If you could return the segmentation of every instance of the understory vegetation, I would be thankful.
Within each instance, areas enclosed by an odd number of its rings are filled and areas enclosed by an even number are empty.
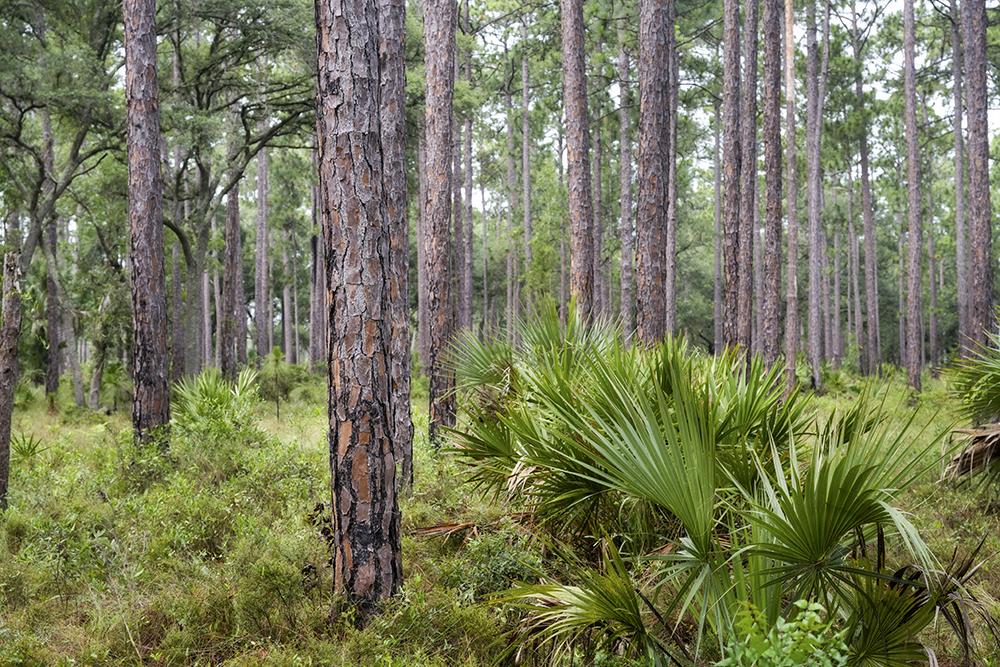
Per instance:
[[[968,408],[946,381],[932,380],[916,398],[892,374],[872,385],[848,370],[827,371],[826,395],[796,394],[783,401],[780,373],[732,354],[713,358],[672,340],[650,350],[623,347],[613,326],[562,328],[554,314],[521,329],[517,345],[464,338],[454,354],[463,414],[448,446],[437,452],[417,438],[415,489],[403,502],[405,588],[362,630],[332,592],[328,458],[324,381],[278,359],[230,384],[211,371],[176,387],[170,450],[133,446],[127,415],[72,408],[68,387],[62,387],[55,413],[31,384],[21,384],[15,418],[10,509],[0,519],[0,664],[477,665],[503,664],[904,665],[935,659],[942,665],[1000,661],[992,619],[998,614],[1000,519],[979,486],[939,481],[948,462],[966,441],[951,430],[968,422]],[[416,431],[426,433],[425,380],[414,386]]]

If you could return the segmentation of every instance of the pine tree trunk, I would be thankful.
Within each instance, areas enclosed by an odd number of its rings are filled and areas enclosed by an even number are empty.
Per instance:
[[[562,47],[563,93],[568,160],[568,195],[571,235],[571,293],[582,319],[587,322],[592,318],[594,303],[593,247],[591,225],[593,211],[591,198],[589,121],[585,66],[583,0],[560,0],[560,12]]]
[[[567,320],[569,305],[569,276],[567,250],[566,230],[565,217],[560,222],[559,238],[560,273],[559,294],[559,321],[565,324]],[[564,124],[561,118],[557,134],[557,171],[558,191],[561,197],[565,189],[565,178],[563,166],[564,147],[563,130]]]
[[[993,309],[993,267],[990,187],[989,176],[989,140],[987,106],[988,101],[986,44],[987,36],[987,22],[984,0],[967,0],[963,5],[965,84],[966,82],[968,175],[967,230],[969,254],[967,259],[970,269],[968,278],[968,337],[971,344],[987,344],[989,332],[994,331],[995,317]]]
[[[603,235],[603,201],[602,184],[603,148],[601,123],[599,119],[595,124],[594,131],[594,147],[592,163],[592,206],[593,218],[591,227],[593,248],[593,313],[596,318],[605,316],[604,287],[605,282],[603,259],[604,248]]]
[[[268,347],[268,330],[271,326],[269,273],[268,268],[268,232],[269,180],[267,147],[262,147],[257,156],[257,208],[256,221],[254,303],[255,307],[255,337],[257,352],[257,364],[259,368],[265,357],[271,353]]]
[[[632,164],[630,114],[631,97],[629,84],[630,78],[630,58],[624,46],[625,34],[623,23],[619,22],[618,32],[619,50],[617,61],[617,75],[620,92],[620,105],[618,113],[619,127],[620,201],[619,235],[620,247],[620,314],[626,343],[630,342],[635,327],[634,280],[633,267],[635,251],[633,241],[632,202]]]
[[[452,426],[455,418],[454,378],[444,359],[452,334],[449,252],[450,248],[449,228],[451,201],[451,164],[455,54],[456,5],[452,0],[426,0],[424,4],[425,20],[425,35],[426,107],[424,120],[426,148],[426,198],[424,202],[424,221],[428,243],[425,256],[427,284],[429,327],[429,360],[430,442],[438,445],[438,428]]]
[[[509,80],[505,89],[506,133],[506,181],[507,199],[506,222],[506,242],[507,248],[506,261],[506,334],[508,343],[513,344],[516,331],[516,323],[519,317],[518,282],[518,250],[515,242],[514,215],[516,196],[516,175],[514,155],[515,148],[513,118],[513,106]]]
[[[54,408],[55,395],[58,389],[61,372],[60,363],[60,335],[61,322],[57,278],[53,273],[58,270],[55,262],[46,261],[45,297],[46,325],[46,345],[45,392],[50,408]],[[48,110],[43,108],[40,112],[43,140],[43,153],[42,160],[46,175],[44,187],[49,191],[49,197],[56,177],[54,162],[54,139],[50,116]],[[58,252],[58,225],[54,212],[43,221],[44,233],[45,255],[54,259]]]
[[[130,226],[130,256],[134,338],[133,347],[133,376],[134,390],[132,421],[136,440],[144,441],[153,436],[155,430],[168,426],[170,413],[168,374],[167,311],[163,249],[162,188],[160,170],[160,131],[156,55],[155,0],[124,0],[125,82],[127,117],[128,207]]]
[[[380,121],[388,101],[380,108],[380,42],[386,29],[395,33],[402,19],[374,0],[348,4],[338,0],[317,1],[320,161],[328,284],[330,362],[329,367],[329,439],[333,505],[334,582],[336,591],[357,607],[359,624],[364,624],[377,610],[379,602],[397,592],[402,584],[400,517],[398,508],[391,380],[385,372],[392,367],[392,332],[384,313],[392,311],[391,225],[387,190],[382,169],[384,159]],[[431,171],[447,181],[448,159],[432,163],[441,171]],[[445,116],[446,134],[450,134],[450,118]],[[447,214],[440,229],[447,231]],[[449,141],[442,150],[447,159]]]
[[[960,353],[965,352],[965,344],[968,340],[968,298],[967,277],[968,265],[966,245],[965,214],[965,158],[963,130],[963,114],[964,110],[962,77],[963,69],[962,45],[961,40],[962,19],[959,13],[957,0],[950,0],[952,61],[952,84],[955,190],[955,206],[954,210],[955,228],[956,278],[956,300],[958,315],[958,336]]]
[[[171,344],[171,380],[176,381],[183,377],[185,370],[185,355],[186,347],[185,338],[184,309],[182,285],[183,281],[181,265],[182,263],[180,243],[176,241],[172,244],[171,253],[171,268],[172,272],[171,285],[172,289],[171,302],[171,327],[172,331]],[[175,201],[174,208],[175,213],[179,207]],[[173,220],[178,221],[176,214]]]
[[[739,224],[737,341],[748,353],[751,348],[753,311],[753,249],[754,245],[757,178],[757,144],[756,139],[757,95],[758,1],[752,0],[744,4],[743,41],[742,107],[740,113],[742,121],[740,128],[742,145],[740,151],[740,219]]]
[[[389,328],[389,402],[392,413],[391,426],[394,458],[401,466],[401,487],[413,488],[413,429],[410,406],[410,338],[409,315],[409,233],[405,141],[405,102],[406,76],[404,58],[405,0],[379,0],[379,48],[381,101],[380,122],[384,187],[389,240],[388,270]],[[463,317],[471,317],[466,310],[466,300],[463,300]],[[467,195],[471,194],[471,183],[466,180]],[[466,287],[471,290],[471,281],[466,281]]]
[[[841,251],[839,230],[834,228],[833,232],[832,281],[832,311],[833,315],[832,334],[832,364],[834,369],[839,369],[842,362],[844,351],[843,341],[845,332],[842,328],[841,307],[841,292],[842,288],[840,263]]]
[[[913,0],[904,0],[904,115],[907,150],[908,237],[909,260],[908,265],[908,304],[906,340],[908,378],[913,389],[919,391],[921,387],[920,371],[922,358],[920,325],[921,321],[921,257],[922,253],[920,207],[920,176],[916,111],[915,36],[915,24]]]
[[[526,310],[530,314],[532,310],[532,287],[529,283],[532,275],[533,258],[532,247],[533,239],[531,201],[530,145],[531,137],[530,114],[529,68],[527,46],[528,33],[526,21],[522,26],[521,84],[522,88],[522,114],[521,125],[522,147],[521,155],[522,167],[522,199],[524,270],[523,277]]]
[[[723,342],[727,347],[740,344],[739,331],[740,260],[742,145],[740,126],[741,116],[740,112],[741,96],[739,0],[723,0],[723,91],[722,110],[723,114],[722,163],[723,195],[722,199],[723,219]]]
[[[858,350],[860,368],[864,369],[868,367],[867,358],[868,348],[865,340],[862,313],[860,286],[860,250],[854,222],[854,188],[853,171],[849,169],[849,192],[847,221],[848,225],[850,263],[850,286],[853,296],[852,300],[853,310],[853,329]],[[870,321],[868,327],[873,326]]]
[[[821,209],[820,136],[819,69],[819,56],[817,40],[816,9],[816,0],[807,0],[807,20],[806,24],[807,44],[806,78],[807,100],[806,129],[807,208],[809,232],[808,342],[808,354],[811,371],[812,388],[819,388],[821,382],[822,338],[823,334],[821,316],[822,280]]]
[[[780,118],[781,104],[782,35],[781,31],[782,13],[781,0],[764,0],[763,23],[764,57],[764,91],[763,132],[765,171],[765,215],[763,249],[763,274],[760,295],[761,322],[759,333],[760,341],[760,352],[766,364],[771,365],[776,362],[779,351],[781,268],[782,210],[782,155]]]
[[[826,363],[833,360],[833,342],[834,316],[831,309],[831,282],[829,241],[825,229],[821,229],[821,238],[820,242],[821,252],[820,258],[821,268],[821,313],[823,336],[823,344],[821,357]]]
[[[786,393],[790,393],[797,385],[796,367],[799,347],[800,328],[798,298],[798,209],[797,154],[795,124],[795,112],[794,13],[793,0],[785,0],[785,39],[784,43],[785,103],[786,169],[787,197],[787,245],[785,337],[786,379]]]
[[[287,363],[295,363],[295,359],[293,343],[292,299],[291,278],[292,271],[288,251],[288,247],[291,238],[286,238],[282,246],[281,258],[282,264],[282,325],[284,358]]]
[[[18,380],[19,369],[18,358],[18,344],[22,319],[21,310],[21,266],[20,249],[21,243],[17,226],[17,212],[9,214],[6,237],[8,248],[3,261],[2,305],[0,325],[0,512],[8,508],[8,494],[11,429],[15,390]]]
[[[239,284],[242,279],[242,269],[239,252],[240,242],[239,182],[227,193],[226,216],[224,234],[224,258],[222,278],[222,313],[219,345],[220,349],[220,367],[224,378],[235,380],[238,370],[237,346],[236,339],[239,330],[237,319],[242,315],[239,300]]]
[[[666,217],[664,275],[665,284],[664,321],[665,333],[674,334],[676,326],[677,222],[677,118],[679,87],[679,59],[675,36],[676,2],[672,1],[666,3],[667,72],[667,128],[666,149],[667,153],[666,176]]]
[[[473,143],[472,138],[473,126],[471,114],[465,118],[464,143],[464,161],[465,192],[464,213],[466,231],[462,256],[462,301],[460,307],[460,327],[470,330],[473,326],[473,243],[474,239],[473,229],[474,225],[473,206]],[[472,90],[472,54],[471,49],[465,55],[464,75],[468,85]],[[469,0],[463,0],[464,33],[468,36],[472,35],[470,17]]]
[[[932,377],[938,377],[938,351],[937,282],[935,273],[937,260],[935,246],[934,234],[929,232],[927,241],[929,302],[928,307],[929,314],[928,319],[928,354]]]
[[[724,348],[723,327],[722,248],[722,211],[721,200],[720,127],[721,123],[720,106],[717,102],[714,106],[713,136],[714,140],[713,157],[714,243],[714,279],[713,302],[713,319],[714,327],[713,352],[717,354]]]
[[[898,247],[898,279],[897,283],[898,293],[898,356],[898,363],[900,368],[905,367],[907,360],[907,331],[906,318],[907,312],[905,288],[906,282],[906,253],[905,230],[902,223],[901,213],[897,213]]]
[[[667,25],[666,4],[653,0],[639,0],[639,101],[638,200],[636,227],[636,338],[648,345],[662,339],[666,335],[665,272],[667,214],[666,205],[666,185],[669,175],[667,161],[669,135],[667,87],[661,83],[668,78],[670,65],[666,39]]]

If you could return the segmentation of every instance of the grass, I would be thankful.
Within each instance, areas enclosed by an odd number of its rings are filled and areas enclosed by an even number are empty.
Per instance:
[[[544,551],[516,521],[517,509],[487,498],[461,482],[465,471],[446,454],[435,454],[427,445],[423,385],[415,382],[416,488],[403,504],[405,587],[364,631],[355,629],[349,617],[329,618],[335,602],[328,553],[321,529],[329,508],[329,477],[324,386],[311,378],[293,389],[277,420],[272,402],[255,405],[253,425],[220,424],[175,438],[168,457],[150,456],[130,446],[127,413],[100,414],[69,408],[53,415],[37,392],[27,392],[14,415],[14,432],[33,444],[13,453],[10,510],[0,518],[0,665],[118,665],[151,664],[469,666],[495,664],[505,649],[502,632],[511,626],[513,610],[489,599],[516,581],[530,580],[548,566]],[[943,486],[930,477],[906,492],[904,504],[934,550],[945,558],[956,548],[973,549],[985,535],[983,554],[991,557],[979,577],[983,591],[1000,591],[1000,518],[974,488]],[[924,394],[914,399],[898,381],[887,381],[887,404],[901,425],[916,409],[916,422],[930,432],[950,429],[958,418],[957,406],[941,381],[928,381]],[[830,392],[818,399],[817,409],[827,412],[850,404],[862,387],[857,379],[843,373],[832,379]],[[940,664],[959,664],[957,654],[941,630]],[[420,530],[451,523],[453,532]],[[1000,653],[985,651],[999,665]]]

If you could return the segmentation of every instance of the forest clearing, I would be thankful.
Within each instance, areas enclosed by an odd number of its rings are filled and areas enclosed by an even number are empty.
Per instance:
[[[1000,12],[982,0],[568,0],[559,3],[461,0],[0,0],[0,665],[240,665],[658,667],[877,667],[1000,665],[1000,348],[994,243]]]

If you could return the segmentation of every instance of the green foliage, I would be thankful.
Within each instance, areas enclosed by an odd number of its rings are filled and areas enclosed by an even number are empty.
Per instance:
[[[734,638],[724,651],[726,657],[716,663],[716,667],[844,667],[848,664],[848,653],[843,631],[837,632],[832,623],[824,622],[822,605],[798,600],[795,604],[795,614],[789,621],[781,617],[771,626],[762,613],[751,606],[740,611],[734,623]]]
[[[226,381],[217,369],[210,368],[195,377],[182,379],[175,385],[173,393],[172,416],[174,426],[181,431],[201,431],[207,429],[237,429],[251,425],[251,413],[257,397],[255,383],[257,375],[254,370],[247,368],[241,371],[235,382]]]
[[[279,348],[274,348],[268,356],[264,358],[261,368],[257,375],[258,386],[260,394],[263,399],[274,403],[275,407],[276,418],[280,418],[280,402],[287,399],[297,379],[294,367],[284,363],[284,356]]]
[[[967,356],[958,358],[949,369],[947,375],[950,382],[953,396],[959,400],[962,406],[964,415],[975,424],[1000,421],[1000,335],[990,334],[988,343],[977,348]]]

